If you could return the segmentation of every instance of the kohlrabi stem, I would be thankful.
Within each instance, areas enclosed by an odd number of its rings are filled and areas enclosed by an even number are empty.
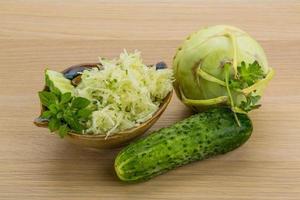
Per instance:
[[[204,71],[199,67],[198,66],[197,74],[203,78],[204,79],[208,81],[216,83],[223,86],[226,86],[225,82],[211,75]]]
[[[190,105],[195,106],[199,105],[200,106],[207,106],[219,104],[228,102],[228,97],[226,96],[222,96],[210,99],[200,100],[194,99],[190,99],[186,98],[181,89],[182,88],[179,88],[181,99],[186,105]]]
[[[231,41],[233,49],[233,58],[232,65],[234,70],[234,74],[236,79],[238,78],[237,73],[238,75],[237,66],[237,47],[236,36],[232,34],[232,33],[228,31],[228,33],[227,31],[224,35],[228,37]]]
[[[225,79],[226,87],[229,99],[231,106],[231,110],[233,111],[235,119],[239,127],[241,126],[240,122],[238,118],[234,108],[235,108],[234,102],[232,96],[231,91],[229,87],[229,83],[230,69],[230,65],[229,63],[225,63],[224,67],[225,73]]]
[[[245,95],[247,95],[255,90],[256,90],[262,86],[267,84],[272,78],[274,75],[274,70],[271,68],[269,68],[269,71],[265,78],[258,81],[249,87],[242,89],[241,92]]]
[[[256,90],[262,86],[266,85],[272,78],[274,75],[274,70],[271,68],[269,68],[269,71],[265,78],[262,79],[258,81],[252,85],[246,88],[242,89],[238,89],[234,88],[233,90],[237,92],[242,93],[247,96],[247,95],[255,90]],[[226,87],[226,83],[223,81],[204,71],[199,67],[197,71],[197,74],[201,77],[206,80],[220,85]]]

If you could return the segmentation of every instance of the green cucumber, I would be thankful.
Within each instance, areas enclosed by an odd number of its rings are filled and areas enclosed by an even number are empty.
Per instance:
[[[241,124],[238,126],[235,120],[233,112],[226,108],[216,108],[194,115],[167,128],[163,128],[154,132],[148,136],[133,143],[128,146],[121,151],[116,158],[115,163],[115,170],[117,175],[122,181],[131,182],[146,180],[169,170],[197,160],[202,160],[210,157],[228,152],[237,148],[247,141],[251,134],[253,129],[251,121],[247,115],[243,114],[237,114]]]

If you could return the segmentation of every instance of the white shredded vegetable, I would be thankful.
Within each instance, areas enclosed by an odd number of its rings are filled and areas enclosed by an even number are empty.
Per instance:
[[[92,114],[91,119],[87,124],[88,128],[84,133],[91,134],[106,134],[106,137],[117,132],[134,127],[150,118],[157,110],[162,101],[172,89],[172,83],[173,79],[172,70],[168,69],[164,69],[156,70],[156,66],[150,67],[146,66],[142,61],[140,52],[136,51],[128,54],[125,49],[118,59],[111,60],[100,58],[101,69],[95,68],[83,71],[80,84],[75,88],[75,95],[83,97],[88,99],[92,102],[95,109]]]

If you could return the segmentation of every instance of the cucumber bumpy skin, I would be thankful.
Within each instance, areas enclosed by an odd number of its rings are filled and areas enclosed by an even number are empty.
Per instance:
[[[243,114],[237,114],[241,124],[240,128],[237,124],[232,111],[226,108],[215,108],[205,112],[194,115],[167,128],[163,128],[136,142],[134,142],[122,150],[118,155],[115,161],[115,170],[117,175],[122,181],[131,182],[135,182],[149,179],[169,170],[197,160],[202,160],[210,157],[228,152],[237,148],[247,141],[251,134],[253,129],[251,121],[247,115]]]

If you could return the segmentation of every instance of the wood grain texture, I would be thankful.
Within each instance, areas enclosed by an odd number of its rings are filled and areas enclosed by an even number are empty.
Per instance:
[[[185,199],[268,200],[300,199],[300,66],[298,61],[300,56],[300,1],[236,1],[145,1],[131,1],[127,2],[86,0],[76,1],[40,1],[36,0],[18,1],[0,1],[0,132],[0,200],[21,199],[71,199]],[[33,126],[32,121],[39,113],[39,103],[37,95],[43,84],[43,70],[47,67],[58,71],[76,63],[96,62],[98,56],[110,57],[117,56],[123,48],[141,50],[145,63],[154,63],[163,59],[170,65],[176,48],[187,35],[201,27],[215,24],[229,24],[237,26],[247,31],[257,39],[265,49],[270,63],[276,70],[276,75],[269,86],[263,99],[263,107],[251,114],[255,129],[253,135],[245,145],[231,153],[201,162],[197,162],[177,169],[143,183],[127,185],[118,181],[113,171],[113,161],[118,150],[110,150],[95,152],[72,145],[42,129]],[[153,126],[152,130],[169,125],[191,114],[174,96],[172,102],[159,121]]]

